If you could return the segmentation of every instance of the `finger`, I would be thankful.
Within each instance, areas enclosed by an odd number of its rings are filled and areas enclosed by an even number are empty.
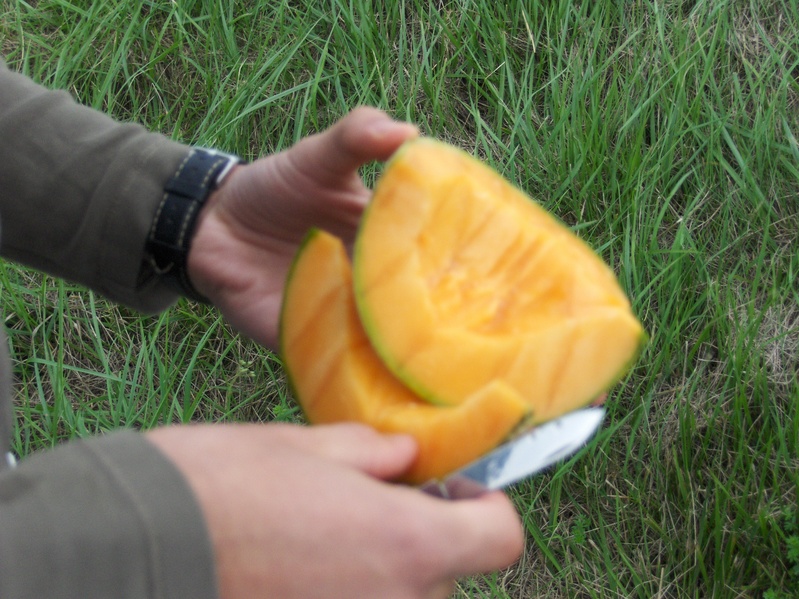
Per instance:
[[[523,529],[518,514],[509,499],[501,492],[486,494],[474,500],[447,501],[439,500],[439,505],[443,513],[437,520],[441,528],[436,538],[446,542],[447,547],[441,547],[442,554],[450,555],[449,572],[455,578],[480,572],[487,572],[506,568],[518,560],[524,548],[524,538]]]
[[[302,156],[301,160],[295,161],[297,165],[323,179],[322,183],[331,183],[351,174],[364,164],[376,160],[386,160],[406,141],[418,135],[418,129],[412,124],[396,121],[378,109],[367,107],[359,107],[348,114],[332,127],[324,132],[307,138],[299,142],[292,150]]]
[[[310,434],[304,441],[303,447],[319,456],[359,470],[373,477],[388,480],[398,477],[412,465],[417,453],[417,446],[415,440],[407,435],[382,434],[369,427],[353,423],[310,427],[306,429]]]

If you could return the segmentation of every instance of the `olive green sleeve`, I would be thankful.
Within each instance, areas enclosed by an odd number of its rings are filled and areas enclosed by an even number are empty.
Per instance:
[[[211,599],[217,597],[210,542],[203,527],[198,525],[202,520],[200,511],[187,484],[168,460],[141,435],[131,432],[120,432],[89,441],[73,441],[54,450],[37,454],[0,473],[0,597],[7,599],[58,597],[66,599],[83,599],[94,597],[141,599]]]
[[[78,104],[66,92],[49,90],[10,70],[0,62],[0,254],[15,261],[87,286],[110,298],[145,312],[163,310],[178,297],[148,270],[143,261],[145,241],[166,183],[190,149],[134,124],[121,124],[98,112]]]
[[[16,468],[0,468],[0,599],[56,597],[75,598],[102,597],[200,599],[217,597],[214,563],[207,529],[197,501],[180,472],[141,434],[122,432],[89,441],[74,441],[24,459]],[[67,93],[48,90],[11,71],[0,60],[0,255],[86,286],[144,312],[164,309],[177,298],[144,264],[142,250],[165,183],[188,152],[188,148],[135,125],[123,125],[75,103]],[[0,385],[0,432],[10,430],[8,386]],[[4,438],[0,442],[0,460],[8,447]]]

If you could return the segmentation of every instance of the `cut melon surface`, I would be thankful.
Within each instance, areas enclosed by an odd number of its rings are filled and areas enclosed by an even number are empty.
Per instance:
[[[477,458],[502,443],[529,413],[529,406],[516,392],[500,380],[485,386],[455,407],[435,406],[419,398],[388,371],[375,353],[362,327],[356,310],[349,259],[340,240],[322,231],[311,232],[300,250],[287,280],[281,317],[281,352],[285,368],[297,399],[308,421],[317,424],[351,421],[365,423],[382,432],[410,434],[417,440],[419,453],[412,467],[402,480],[414,484],[440,477]]]
[[[519,395],[530,407],[534,423],[546,421],[589,403],[623,376],[647,338],[613,272],[583,241],[526,195],[470,155],[443,143],[423,138],[406,143],[388,162],[363,218],[356,240],[353,269],[356,306],[367,336],[385,366],[414,393],[433,404],[456,406],[498,382]]]

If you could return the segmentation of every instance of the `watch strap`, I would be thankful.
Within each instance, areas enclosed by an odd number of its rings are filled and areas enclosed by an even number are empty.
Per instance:
[[[198,216],[204,204],[213,190],[219,186],[225,177],[240,160],[236,156],[201,148],[193,148],[164,187],[164,194],[155,215],[147,240],[146,252],[149,262],[155,273],[172,286],[182,295],[199,302],[208,303],[207,299],[194,288],[187,274],[187,260]]]

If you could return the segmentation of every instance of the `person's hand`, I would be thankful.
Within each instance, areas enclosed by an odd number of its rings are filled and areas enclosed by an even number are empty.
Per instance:
[[[222,599],[236,599],[245,597],[427,599],[448,597],[456,577],[495,570],[511,565],[523,551],[523,531],[513,506],[502,493],[492,493],[473,500],[448,501],[430,497],[415,489],[382,481],[398,477],[413,461],[416,449],[411,437],[381,435],[368,428],[353,424],[312,427],[272,424],[178,426],[148,432],[149,438],[179,467],[196,493],[210,530]]]
[[[216,305],[235,328],[267,347],[276,348],[279,312],[286,275],[300,243],[310,227],[321,227],[351,245],[363,210],[371,195],[357,172],[360,166],[375,160],[387,160],[402,143],[418,134],[416,126],[395,121],[377,109],[362,107],[353,111],[325,132],[304,139],[288,150],[236,168],[210,198],[200,215],[188,259],[188,274],[195,288]]]

